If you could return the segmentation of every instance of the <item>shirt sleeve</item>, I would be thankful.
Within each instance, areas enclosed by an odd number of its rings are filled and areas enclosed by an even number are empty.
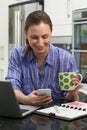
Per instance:
[[[21,80],[22,72],[20,58],[19,54],[17,50],[18,49],[14,49],[11,53],[11,55],[9,57],[8,70],[8,71],[7,75],[6,80],[10,80],[12,84],[13,89],[16,89],[21,90]]]
[[[69,71],[78,73],[80,71],[78,71],[75,59],[73,55],[72,56],[71,54],[70,59]]]
[[[61,49],[60,54],[60,72],[74,72],[78,73],[78,71],[75,59],[73,55],[67,51]]]

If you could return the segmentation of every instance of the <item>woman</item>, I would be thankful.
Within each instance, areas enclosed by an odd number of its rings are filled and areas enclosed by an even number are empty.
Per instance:
[[[9,79],[12,83],[13,88],[17,98],[19,102],[24,104],[39,105],[45,105],[50,103],[54,100],[56,99],[60,100],[69,99],[76,100],[78,97],[77,92],[82,86],[83,85],[79,85],[75,90],[69,92],[61,91],[61,90],[58,84],[58,76],[59,72],[78,72],[73,56],[68,52],[62,49],[55,47],[51,44],[50,45],[51,40],[52,30],[52,23],[49,16],[44,12],[39,10],[31,13],[28,16],[25,23],[25,29],[24,27],[26,42],[26,46],[18,47],[20,48],[15,48],[11,53],[9,60],[7,79]],[[50,88],[52,91],[52,97],[46,96],[47,95],[38,96],[37,91],[37,89],[41,89],[39,88]],[[78,78],[75,78],[73,82],[76,84],[78,82]]]

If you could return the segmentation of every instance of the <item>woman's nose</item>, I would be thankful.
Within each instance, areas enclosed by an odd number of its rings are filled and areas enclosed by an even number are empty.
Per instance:
[[[40,38],[38,39],[38,43],[40,46],[43,45],[43,40],[44,39]]]

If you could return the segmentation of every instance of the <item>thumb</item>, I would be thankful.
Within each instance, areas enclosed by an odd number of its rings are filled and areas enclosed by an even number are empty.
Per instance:
[[[79,84],[75,89],[75,91],[77,91],[83,87],[83,84]]]
[[[31,92],[35,95],[37,95],[37,91],[35,90],[34,90]]]

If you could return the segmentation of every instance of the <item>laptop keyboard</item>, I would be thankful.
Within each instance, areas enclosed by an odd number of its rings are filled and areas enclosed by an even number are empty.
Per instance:
[[[22,109],[21,110],[22,113],[29,111],[30,110]]]

